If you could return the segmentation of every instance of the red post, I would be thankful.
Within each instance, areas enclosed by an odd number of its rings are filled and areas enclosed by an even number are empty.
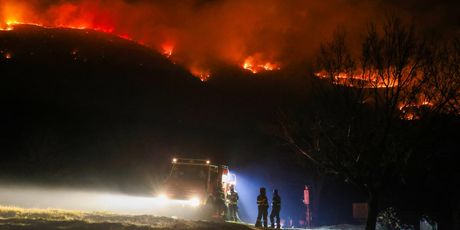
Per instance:
[[[305,185],[304,192],[304,198],[303,202],[306,206],[307,207],[306,216],[306,225],[307,227],[311,227],[311,222],[312,218],[310,210],[310,202],[309,189],[307,185]]]

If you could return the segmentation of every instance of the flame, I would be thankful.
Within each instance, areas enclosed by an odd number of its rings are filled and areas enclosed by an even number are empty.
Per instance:
[[[134,41],[129,34],[120,34],[117,36],[126,40]]]
[[[11,59],[12,58],[12,54],[10,52],[6,51],[0,51],[0,52],[2,55],[4,59]]]
[[[203,82],[204,82],[210,79],[211,75],[209,72],[201,72],[198,77],[199,77],[199,79]]]
[[[191,67],[190,70],[191,74],[196,77],[200,79],[202,82],[206,82],[207,81],[211,78],[211,74],[210,70],[198,68],[199,67]]]
[[[332,79],[332,83],[337,85],[341,85],[349,87],[377,88],[392,88],[398,86],[398,80],[393,80],[383,79],[376,74],[364,74],[359,71],[353,74],[343,73],[343,72],[336,74],[332,77],[324,71],[316,72],[315,76],[321,79]]]
[[[24,5],[9,2],[3,4],[3,14],[0,14],[0,30],[7,31],[14,30],[16,25],[33,25],[48,28],[66,28],[82,30],[90,29],[91,30],[112,34],[123,39],[129,40],[148,47],[159,47],[158,52],[162,53],[165,57],[169,58],[173,55],[174,49],[174,44],[171,42],[165,42],[159,46],[151,43],[153,42],[146,43],[144,38],[138,39],[126,32],[117,30],[109,15],[103,13],[100,15],[90,11],[86,11],[77,5],[66,3],[52,9],[48,13],[55,16],[51,21],[37,19],[36,17],[31,16],[33,13],[28,12],[28,8]],[[211,77],[210,70],[199,70],[194,67],[189,69],[193,76],[197,77],[202,81],[206,81]],[[71,50],[71,54],[75,60],[77,60],[78,50]],[[5,59],[11,59],[11,53],[4,53],[3,55]],[[27,17],[24,15],[30,15]]]
[[[258,73],[256,72],[258,71],[254,68],[254,64],[251,62],[253,61],[251,61],[247,59],[247,61],[246,59],[243,65],[243,69],[249,70],[250,71],[254,74]]]
[[[189,63],[191,59],[193,63],[199,62],[191,58],[183,58],[183,61],[178,57],[173,58],[173,54],[179,53],[175,50],[177,37],[176,31],[167,31],[163,34],[164,31],[156,31],[155,28],[148,32],[133,30],[131,21],[127,24],[125,18],[120,18],[120,11],[127,10],[126,16],[136,17],[139,8],[123,2],[119,1],[113,4],[111,8],[105,6],[103,1],[84,1],[70,2],[63,1],[58,4],[52,4],[45,8],[36,7],[37,5],[28,1],[0,1],[0,30],[8,31],[14,30],[16,26],[22,24],[33,25],[48,28],[66,28],[84,30],[92,30],[112,34],[121,38],[132,41],[156,50],[168,58],[174,63],[178,62],[185,65],[189,69],[190,73],[199,78],[203,81],[207,81],[211,76],[211,71],[207,70],[199,70]],[[225,52],[226,58],[231,60],[235,65],[239,65],[241,57],[246,57],[243,63],[242,68],[250,71],[254,74],[264,71],[272,71],[280,69],[280,65],[271,58],[261,52],[250,55],[244,54],[234,55],[233,50],[241,50],[240,47],[232,47],[229,52]],[[134,22],[143,22],[148,17],[153,17],[146,11],[142,11],[144,15],[140,15]],[[145,24],[140,27],[149,30],[149,24]],[[158,32],[159,37],[158,39],[150,34]],[[76,57],[76,52],[71,54]],[[199,60],[204,63],[206,60]],[[201,66],[206,64],[200,63]]]
[[[168,58],[170,58],[173,54],[174,49],[174,45],[173,45],[170,43],[164,43],[161,45],[162,53],[162,54]]]
[[[331,79],[332,83],[337,85],[341,85],[346,87],[373,88],[393,88],[398,86],[398,81],[387,76],[383,77],[379,75],[372,71],[366,75],[359,70],[352,74],[344,73],[345,72],[338,73],[333,76],[325,71],[322,71],[315,73],[315,76],[321,79]],[[400,102],[397,108],[399,109],[400,113],[400,118],[406,120],[417,120],[421,118],[421,112],[426,109],[433,107],[433,102],[426,98],[422,94],[417,96],[416,100],[404,101]],[[417,81],[417,77],[410,83],[413,84]]]
[[[10,31],[14,29],[13,24],[15,23],[11,21],[6,21],[6,22],[1,24],[0,26],[0,30],[6,31]]]
[[[242,63],[242,68],[246,70],[248,70],[254,74],[256,74],[262,71],[267,71],[280,70],[280,66],[279,65],[272,62],[265,62],[257,60],[258,59],[252,56],[250,56],[245,59],[243,65]]]

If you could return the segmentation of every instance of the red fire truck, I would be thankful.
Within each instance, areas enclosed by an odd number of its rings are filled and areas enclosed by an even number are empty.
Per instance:
[[[217,197],[219,192],[223,192],[225,199],[230,188],[236,184],[236,176],[230,172],[227,166],[221,165],[215,165],[211,164],[210,160],[179,158],[173,158],[171,170],[169,175],[165,181],[163,188],[160,195],[161,198],[170,201],[181,202],[193,206],[199,206],[212,205],[208,203]]]

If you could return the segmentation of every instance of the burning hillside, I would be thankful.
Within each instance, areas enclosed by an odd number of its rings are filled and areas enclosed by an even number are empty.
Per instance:
[[[160,4],[156,5],[144,2],[136,3],[130,3],[123,1],[79,1],[67,2],[59,1],[43,4],[38,1],[0,1],[0,30],[13,31],[17,25],[25,24],[51,28],[89,29],[115,35],[122,38],[136,42],[156,50],[176,63],[186,66],[192,74],[204,81],[210,78],[210,59],[233,63],[237,66],[244,61],[246,69],[248,65],[253,65],[251,72],[256,73],[262,71],[267,71],[280,68],[272,64],[274,60],[269,60],[262,64],[258,63],[245,64],[249,61],[244,52],[248,44],[242,44],[242,41],[237,42],[240,46],[231,48],[231,51],[224,47],[208,47],[216,44],[201,44],[210,41],[206,38],[213,32],[207,29],[203,34],[190,31],[177,31],[185,28],[173,28],[180,25],[164,25],[166,18],[175,17],[164,13],[170,6]],[[192,39],[195,44],[186,47],[184,43],[189,43]],[[106,8],[105,4],[114,5],[110,9]],[[207,54],[209,49],[215,50],[211,54]],[[157,22],[160,18],[164,22]]]
[[[312,57],[321,41],[327,36],[331,34],[337,25],[345,24],[355,31],[362,29],[370,18],[375,18],[385,7],[378,3],[334,0],[320,1],[308,1],[296,0],[288,1],[266,0],[247,1],[241,0],[225,0],[207,1],[201,0],[179,1],[113,0],[77,0],[73,1],[59,0],[40,1],[36,0],[0,0],[0,28],[4,30],[13,30],[16,24],[29,24],[55,28],[60,27],[80,29],[90,29],[113,34],[126,39],[132,40],[149,47],[163,54],[175,63],[185,66],[192,73],[203,81],[210,78],[217,62],[242,68],[254,73],[279,69],[289,65],[302,63]],[[379,9],[378,13],[373,9]]]
[[[367,19],[367,15],[351,9],[351,5],[331,0],[316,4],[292,1],[301,5],[282,4],[277,1],[255,1],[249,4],[241,1],[218,1],[214,3],[198,0],[173,4],[155,2],[141,1],[88,1],[84,0],[74,1],[26,1],[17,0],[13,1],[0,1],[0,30],[11,31],[21,24],[35,25],[47,28],[66,28],[104,32],[132,41],[150,48],[168,58],[171,62],[185,67],[193,75],[202,81],[206,81],[212,77],[217,65],[223,64],[238,67],[253,74],[269,71],[275,71],[295,63],[309,58],[319,44],[321,37],[312,37],[304,25],[315,26],[315,31],[330,34],[340,18]],[[383,77],[375,72],[359,72],[347,73],[338,71],[331,76],[323,72],[315,74],[320,78],[331,78],[334,84],[350,87],[379,88],[391,88],[399,85],[401,79]],[[334,15],[329,22],[321,22],[309,15],[305,9],[317,10],[326,9],[320,13],[324,16]],[[13,55],[9,50],[3,50],[1,54],[4,59],[11,59]],[[339,5],[343,10],[339,13],[327,8],[331,5]],[[72,50],[73,57],[78,59],[78,50]],[[358,9],[371,7],[365,4],[358,4]],[[404,103],[398,106],[413,105],[413,101]],[[358,25],[351,25],[352,29],[362,28]],[[422,103],[431,100],[416,99]],[[108,3],[112,7],[105,7]],[[321,26],[316,26],[318,22]]]
[[[163,55],[143,46],[112,35],[92,30],[57,28],[47,28],[30,25],[16,25],[14,30],[0,32],[0,67],[3,81],[1,93],[5,112],[0,117],[9,125],[2,130],[3,140],[15,139],[2,147],[2,152],[16,145],[18,154],[2,160],[4,165],[11,165],[33,148],[34,153],[44,161],[28,161],[24,167],[32,171],[38,168],[45,171],[59,167],[44,159],[62,157],[70,160],[68,173],[90,172],[100,176],[99,167],[114,163],[114,167],[108,166],[107,171],[119,172],[119,165],[138,159],[144,159],[132,165],[151,170],[153,153],[167,148],[157,156],[170,158],[171,146],[178,146],[179,151],[200,155],[203,148],[219,154],[233,143],[233,138],[243,136],[249,143],[254,121],[261,122],[261,118],[270,119],[269,113],[286,101],[293,101],[294,94],[301,91],[291,82],[271,76],[256,78],[246,77],[250,74],[233,67],[215,72],[215,78],[205,86],[178,64],[174,64]],[[54,140],[48,143],[43,142],[38,133]],[[77,167],[83,164],[87,166],[84,171]],[[196,72],[206,77],[210,72]],[[93,164],[80,163],[80,161],[98,162]],[[226,133],[222,137],[215,133]],[[217,141],[208,144],[209,139]],[[111,149],[115,142],[118,147]],[[3,172],[9,169],[2,166]],[[102,157],[94,159],[95,154]],[[196,66],[198,71],[203,66]]]
[[[81,29],[90,29],[113,34],[147,46],[163,54],[175,63],[185,66],[190,72],[204,81],[208,79],[218,63],[236,66],[256,74],[265,71],[277,70],[288,65],[302,63],[313,56],[318,46],[325,37],[332,34],[337,25],[345,25],[354,31],[362,30],[370,19],[383,14],[385,8],[392,8],[391,4],[385,6],[379,2],[327,0],[328,1],[308,1],[296,0],[288,1],[266,0],[247,1],[241,0],[220,0],[214,1],[192,0],[188,1],[104,0],[78,0],[74,1],[58,0],[41,1],[37,0],[0,0],[0,30],[12,30],[16,24],[29,24],[55,28],[59,27]],[[433,24],[441,19],[429,21]],[[424,18],[428,18],[427,13],[423,12]]]
[[[326,79],[330,80],[334,84],[349,87],[375,88],[384,88],[388,87],[391,88],[397,86],[398,82],[397,79],[387,79],[380,77],[376,74],[368,74],[360,72],[354,73],[347,73],[341,72],[331,76],[324,71],[315,73],[315,76],[321,79]]]

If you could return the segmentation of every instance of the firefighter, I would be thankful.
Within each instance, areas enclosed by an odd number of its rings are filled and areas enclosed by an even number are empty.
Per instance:
[[[274,220],[276,217],[276,225],[279,230],[280,226],[280,218],[281,202],[281,198],[278,193],[278,189],[274,189],[273,193],[272,204],[272,208],[270,216],[271,228],[274,228],[275,225]]]
[[[257,197],[258,213],[257,220],[255,225],[256,227],[260,227],[262,226],[261,219],[263,219],[263,225],[266,229],[268,224],[267,221],[268,209],[269,205],[268,203],[268,199],[266,195],[266,189],[263,187],[260,188],[260,193]]]
[[[238,193],[234,190],[234,186],[233,185],[230,189],[230,193],[228,195],[229,213],[229,220],[233,221],[237,221],[238,219],[237,220],[238,202],[239,198]]]
[[[225,202],[225,195],[222,187],[222,183],[221,182],[217,182],[215,200],[215,206],[217,217],[220,218],[223,216],[224,216],[226,207]]]

